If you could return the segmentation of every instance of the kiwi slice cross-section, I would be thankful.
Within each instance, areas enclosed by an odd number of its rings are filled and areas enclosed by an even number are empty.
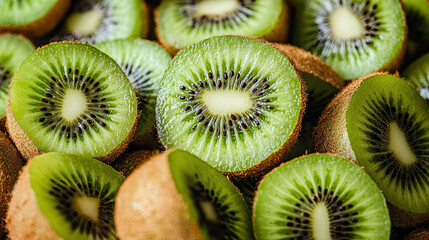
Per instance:
[[[65,239],[117,239],[114,224],[114,210],[115,198],[119,188],[126,178],[109,166],[93,158],[63,153],[48,153],[36,157],[26,166],[18,181],[14,191],[7,218],[7,225],[11,239],[60,239],[60,236]]]
[[[118,64],[111,58],[94,47],[86,44],[65,42],[48,45],[37,50],[24,60],[11,83],[6,125],[13,141],[25,159],[29,159],[43,152],[64,152],[94,157],[104,161],[112,161],[125,149],[132,138],[137,124],[137,103],[135,91]]]
[[[429,103],[429,53],[427,53],[415,61],[410,64],[404,71],[402,75],[410,84],[416,88],[416,89],[425,100]]]
[[[160,139],[166,148],[176,148],[188,151],[196,155],[220,171],[239,177],[251,173],[261,173],[277,164],[295,142],[299,130],[305,104],[305,96],[303,84],[287,58],[273,47],[253,39],[237,36],[220,36],[204,40],[179,52],[170,64],[162,80],[156,107],[157,127]]]
[[[284,0],[273,0],[269,1],[257,0],[178,0],[172,1],[168,0],[164,0],[155,11],[156,32],[159,40],[170,52],[174,53],[183,48],[189,45],[210,37],[215,36],[229,34],[237,34],[249,36],[264,36],[267,40],[280,42],[285,41],[288,30],[288,8]]]
[[[389,239],[390,231],[390,221],[389,214],[385,199],[377,186],[369,176],[357,166],[347,159],[329,154],[311,154],[293,160],[282,165],[266,175],[259,185],[255,199],[253,217],[255,234],[258,239],[313,239],[317,240],[340,239]]]
[[[400,1],[396,0],[313,0],[309,1],[302,1],[296,14],[295,21],[293,43],[318,56],[335,70],[346,80],[354,79],[381,69],[396,70],[405,52],[406,40],[406,29],[405,18]]]
[[[139,39],[121,39],[119,40],[106,41],[96,45],[96,47],[107,54],[115,60],[121,67],[134,87],[138,98],[138,108],[140,116],[138,125],[135,136],[135,145],[143,147],[153,147],[157,145],[156,137],[150,137],[153,135],[155,123],[155,101],[158,94],[160,82],[172,56],[161,46],[157,43]]]
[[[115,208],[115,224],[119,238],[124,239],[248,239],[253,239],[251,216],[244,200],[237,189],[220,173],[206,163],[190,153],[179,150],[171,150],[155,156],[132,173],[126,180],[118,192]]]

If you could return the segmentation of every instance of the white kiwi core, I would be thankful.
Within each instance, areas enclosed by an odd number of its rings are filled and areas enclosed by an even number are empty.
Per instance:
[[[82,196],[83,197],[75,197],[73,200],[73,209],[75,209],[79,215],[85,217],[94,222],[98,222],[99,216],[99,210],[100,200],[97,198],[90,197],[86,197]]]
[[[217,217],[216,211],[213,205],[214,204],[209,201],[199,201],[199,204],[203,212],[203,214],[206,220],[207,220],[210,222],[217,222],[218,218]]]
[[[320,202],[315,205],[312,215],[312,220],[313,224],[312,225],[313,236],[315,240],[331,240],[330,229],[330,225],[329,214],[327,206],[322,202]]]
[[[203,15],[210,16],[223,15],[227,13],[231,12],[235,10],[239,7],[239,4],[237,0],[205,0],[198,2],[196,5],[196,15]]]
[[[207,91],[202,94],[202,100],[205,106],[207,107],[208,111],[214,115],[221,117],[225,116],[229,116],[231,114],[240,114],[250,110],[253,104],[250,94],[245,92],[230,90],[220,90],[216,91]]]
[[[361,22],[358,17],[358,16],[354,14],[352,10],[345,6],[343,6],[338,8],[331,13],[329,17],[329,23],[331,31],[333,37],[339,40],[350,40],[362,37],[364,33],[364,29]]]
[[[87,100],[85,94],[81,91],[76,90],[72,89],[67,89],[63,100],[61,113],[62,117],[66,120],[71,121],[75,119],[86,111],[87,107]]]
[[[389,126],[389,141],[388,148],[400,162],[401,163],[405,165],[410,165],[416,162],[417,160],[416,156],[415,155],[412,151],[408,143],[405,135],[403,131],[401,130],[396,122],[391,122]]]
[[[102,22],[103,17],[101,13],[98,11],[94,9],[84,12],[75,12],[71,14],[68,18],[66,22],[66,27],[67,31],[72,32],[76,32],[82,35],[89,35],[93,33],[98,29]]]

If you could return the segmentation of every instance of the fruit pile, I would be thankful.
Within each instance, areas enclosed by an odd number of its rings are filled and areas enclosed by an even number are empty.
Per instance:
[[[164,0],[160,1],[122,0],[48,0],[26,1],[2,0],[0,7],[0,238],[23,239],[355,239],[429,239],[429,0]]]

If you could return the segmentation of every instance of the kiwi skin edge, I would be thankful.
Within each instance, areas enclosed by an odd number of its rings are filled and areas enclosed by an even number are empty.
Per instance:
[[[16,26],[12,25],[8,25],[0,26],[0,33],[5,32],[21,33],[30,38],[35,38],[40,37],[51,31],[57,24],[62,18],[65,14],[70,6],[71,0],[58,0],[56,4],[52,8],[45,16],[25,25],[18,25]]]

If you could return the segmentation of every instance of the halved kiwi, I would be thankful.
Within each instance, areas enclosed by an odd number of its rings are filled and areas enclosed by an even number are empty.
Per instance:
[[[28,164],[24,168],[14,189],[6,220],[10,238],[15,239],[58,239],[62,238],[69,239],[117,239],[114,226],[114,208],[116,193],[125,178],[109,166],[93,158],[63,153],[48,153],[36,157]]]
[[[255,234],[258,239],[366,239],[389,239],[390,231],[390,223],[389,214],[385,199],[377,186],[369,176],[357,166],[348,160],[340,157],[328,154],[312,154],[295,159],[280,166],[265,176],[258,187],[254,203],[253,219]]]
[[[78,43],[63,42],[48,45],[37,50],[24,60],[13,78],[10,89],[6,125],[12,139],[23,156],[27,160],[44,152],[64,152],[94,157],[107,162],[113,161],[119,154],[123,152],[132,138],[137,124],[137,104],[135,92],[132,86],[118,64],[110,57],[90,45]]]
[[[124,239],[248,239],[253,239],[250,211],[248,209],[244,200],[237,189],[219,172],[192,154],[179,150],[171,150],[152,158],[136,170],[129,176],[121,187],[116,198],[115,211],[115,224],[119,238]]]
[[[210,37],[215,36],[229,34],[237,34],[249,36],[264,36],[267,40],[281,42],[286,40],[288,29],[289,9],[284,0],[273,0],[269,1],[257,0],[237,0],[227,1],[199,0],[180,0],[176,1],[164,0],[155,11],[156,32],[159,40],[171,53],[175,53],[189,45]]]
[[[249,175],[262,174],[281,162],[296,140],[305,106],[304,86],[288,59],[280,52],[268,45],[253,39],[239,36],[220,36],[206,39],[179,52],[171,62],[162,80],[156,107],[157,128],[160,140],[167,149],[174,148],[186,150],[196,155],[220,171],[235,177],[245,177]]]
[[[416,88],[416,89],[425,100],[429,102],[429,53],[422,56],[415,61],[410,64],[404,71],[402,75],[410,84]]]
[[[347,81],[381,69],[394,70],[398,69],[406,49],[406,36],[407,31],[404,14],[400,1],[396,0],[315,0],[311,1],[301,1],[295,19],[293,43],[318,56],[327,63]]]

